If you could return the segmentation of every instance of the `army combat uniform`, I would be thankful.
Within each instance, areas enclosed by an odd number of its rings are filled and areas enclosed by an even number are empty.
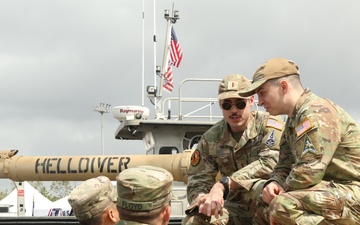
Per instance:
[[[108,177],[104,176],[99,176],[94,178],[89,179],[83,182],[78,186],[72,190],[68,197],[68,201],[72,208],[77,219],[83,224],[90,224],[97,220],[94,220],[93,218],[102,214],[106,208],[108,208],[112,203],[117,201],[117,192],[116,188],[112,185],[111,181]]]
[[[164,213],[160,210],[156,215],[152,214],[153,210],[157,210],[167,205],[171,206],[173,175],[165,169],[159,167],[149,166],[139,166],[137,167],[129,168],[118,174],[116,178],[117,182],[117,191],[118,195],[117,204],[121,220],[115,225],[136,225],[147,224],[147,223],[137,221],[148,221],[150,225],[159,222],[156,219],[160,218]]]
[[[352,118],[341,108],[329,100],[317,96],[308,89],[306,89],[296,104],[292,117],[288,118],[284,132],[284,139],[281,143],[279,161],[270,180],[279,183],[286,192],[275,198],[267,209],[266,203],[259,203],[259,206],[265,206],[265,210],[259,208],[256,218],[256,224],[268,224],[269,211],[278,224],[295,225],[329,224],[360,224],[360,128]]]
[[[256,204],[265,179],[269,178],[272,171],[277,162],[279,146],[283,128],[283,121],[281,117],[269,116],[268,112],[254,111],[250,114],[251,118],[246,130],[243,133],[239,141],[237,141],[233,138],[226,122],[224,119],[218,122],[206,132],[205,132],[191,158],[191,164],[188,173],[187,196],[190,206],[186,211],[188,215],[183,224],[204,224],[205,220],[215,224],[226,223],[231,215],[229,224],[251,224],[251,220],[253,216],[253,208]],[[194,207],[200,194],[207,194],[215,183],[215,178],[218,172],[223,176],[229,176],[239,170],[240,175],[237,180],[243,188],[237,191],[230,191],[225,202],[225,215],[216,221],[215,217],[208,218],[198,213],[198,207]]]

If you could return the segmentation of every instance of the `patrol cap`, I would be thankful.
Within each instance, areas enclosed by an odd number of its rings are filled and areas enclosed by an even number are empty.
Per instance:
[[[298,67],[293,61],[283,58],[274,58],[269,60],[260,66],[256,71],[253,76],[252,80],[252,84],[250,85],[246,88],[240,91],[239,94],[242,97],[247,97],[252,95],[255,94],[256,89],[258,88],[267,81],[272,79],[277,78],[283,77],[289,75],[300,75],[298,68]]]
[[[238,95],[238,92],[243,89],[250,85],[250,83],[248,79],[242,75],[238,74],[230,74],[232,75],[225,76],[221,82],[219,86],[218,93],[218,100],[221,100],[231,98],[243,98]]]
[[[140,166],[138,167],[130,168],[123,171],[116,176],[117,184],[118,199],[117,203],[118,207],[128,210],[135,211],[147,211],[155,209],[163,206],[169,202],[171,198],[171,191],[172,187],[173,177],[168,171],[162,168],[150,166]]]
[[[99,177],[88,179],[72,190],[68,197],[68,201],[72,208],[75,215],[78,220],[85,220],[89,219],[102,212],[106,208],[113,202],[116,202],[117,196],[116,188],[112,184],[109,178],[103,176],[99,176]]]

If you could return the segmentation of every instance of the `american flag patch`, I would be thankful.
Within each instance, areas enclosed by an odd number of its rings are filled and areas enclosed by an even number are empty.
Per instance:
[[[307,131],[312,128],[312,124],[310,120],[308,119],[304,120],[300,125],[298,125],[295,129],[297,136],[298,137],[305,133]]]
[[[273,119],[268,119],[266,126],[268,127],[272,127],[279,130],[283,130],[283,125],[277,121]]]

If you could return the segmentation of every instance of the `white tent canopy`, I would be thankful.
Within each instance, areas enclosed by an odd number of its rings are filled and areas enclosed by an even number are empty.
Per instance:
[[[34,188],[27,182],[25,182],[27,181],[23,182],[24,188],[24,196],[25,216],[32,216],[32,215],[34,211],[34,216],[47,216],[47,214],[52,206],[53,202],[48,199],[45,197]],[[9,210],[9,213],[3,213],[5,214],[0,213],[0,216],[17,216],[17,200],[18,194],[17,189],[14,189],[10,194],[0,201],[0,204],[8,205],[12,205]],[[37,212],[44,212],[44,215],[37,215]]]

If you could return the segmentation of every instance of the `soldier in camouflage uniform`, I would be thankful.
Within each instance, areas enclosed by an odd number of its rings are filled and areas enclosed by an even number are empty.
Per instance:
[[[163,225],[169,224],[171,210],[171,201],[172,193],[171,195],[173,176],[166,170],[158,167],[148,166],[141,166],[127,169],[123,171],[116,177],[117,183],[118,200],[117,205],[118,210],[121,216],[121,220],[116,225],[135,225],[140,224]]]
[[[268,179],[278,159],[278,151],[283,128],[283,122],[281,117],[270,116],[265,112],[250,110],[254,105],[254,97],[240,98],[237,92],[250,85],[249,80],[242,75],[234,74],[225,77],[219,85],[218,96],[220,106],[224,118],[204,133],[192,155],[190,167],[188,173],[187,196],[190,204],[186,211],[187,216],[181,224],[251,224],[252,218],[263,183]],[[243,175],[235,180],[229,177],[237,170]],[[216,182],[216,177],[220,171],[222,183]],[[233,185],[240,185],[240,189],[236,191],[231,190]],[[228,194],[223,195],[225,188],[230,190]],[[228,182],[232,183],[229,188]]]
[[[71,206],[76,217],[81,225],[113,225],[119,221],[119,215],[118,211],[116,207],[117,195],[116,189],[108,178],[104,176],[100,176],[95,178],[89,179],[85,181],[80,185],[72,190],[68,197],[68,201]]]
[[[255,218],[255,224],[284,224],[289,225],[342,224],[351,225],[360,223],[360,127],[343,109],[329,100],[315,95],[308,89],[304,89],[300,81],[300,74],[298,68],[294,62],[281,58],[275,58],[268,61],[258,68],[253,77],[253,84],[238,94],[244,97],[258,93],[259,104],[264,106],[269,113],[273,115],[285,114],[288,116],[280,149],[279,161],[271,177],[264,188],[259,209]]]

